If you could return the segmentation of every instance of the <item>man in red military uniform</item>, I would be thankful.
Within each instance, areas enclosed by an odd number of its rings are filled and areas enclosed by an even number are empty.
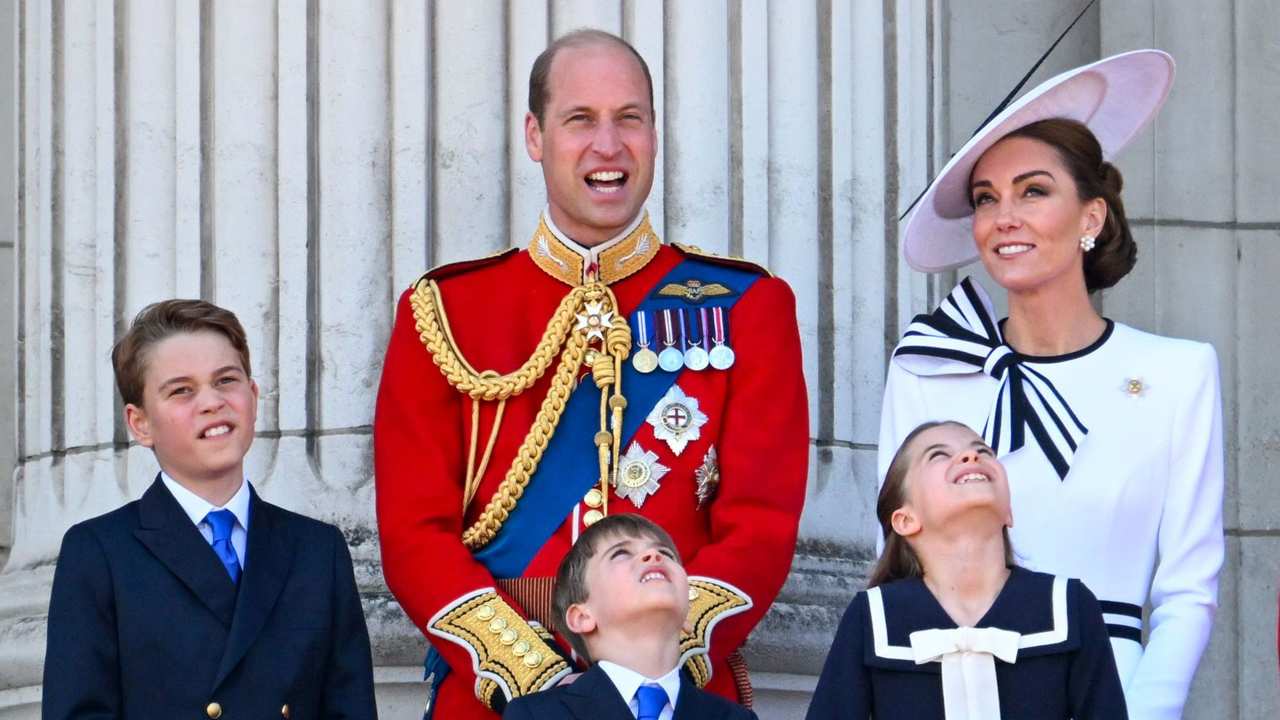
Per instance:
[[[543,165],[549,205],[526,248],[432,270],[403,295],[387,353],[374,423],[377,508],[385,577],[393,594],[433,646],[426,665],[434,686],[435,718],[493,718],[511,698],[550,687],[578,670],[567,646],[548,633],[552,583],[558,564],[580,532],[608,513],[637,512],[664,526],[676,541],[691,579],[691,611],[681,659],[695,683],[746,704],[751,691],[738,650],[778,593],[790,567],[807,476],[807,408],[793,295],[787,285],[754,265],[662,244],[642,208],[652,183],[656,144],[651,82],[641,56],[620,38],[584,30],[554,42],[533,66],[526,137],[530,157]]]

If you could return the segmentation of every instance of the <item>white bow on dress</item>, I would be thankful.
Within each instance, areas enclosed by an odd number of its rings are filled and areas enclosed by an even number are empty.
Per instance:
[[[940,660],[946,720],[1000,720],[999,698],[994,661],[997,657],[1009,664],[1016,661],[1021,637],[1020,633],[994,628],[963,627],[952,629],[934,629],[912,632],[909,638],[916,665]]]

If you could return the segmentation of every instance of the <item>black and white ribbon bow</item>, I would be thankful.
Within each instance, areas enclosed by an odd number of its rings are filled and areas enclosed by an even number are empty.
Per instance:
[[[1028,430],[1035,439],[1061,480],[1066,477],[1076,450],[1088,431],[1047,377],[1024,363],[1018,353],[1005,344],[994,316],[989,297],[967,276],[931,314],[915,316],[894,353],[894,360],[913,374],[927,376],[983,372],[1001,382],[982,431],[983,439],[1001,456],[1022,449]]]

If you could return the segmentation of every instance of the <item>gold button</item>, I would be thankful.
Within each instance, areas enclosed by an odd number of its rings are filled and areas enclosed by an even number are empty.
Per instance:
[[[490,622],[489,627],[490,632],[497,634],[507,628],[507,621],[503,618],[495,618]]]
[[[598,510],[590,510],[584,514],[582,521],[585,526],[589,527],[604,518],[602,513]]]
[[[216,720],[222,716],[222,708],[220,704],[216,702],[212,702],[207,705],[206,710],[207,716],[213,720]]]
[[[495,615],[495,611],[493,607],[489,605],[483,605],[476,613],[477,618],[483,621],[491,620]]]
[[[690,586],[688,593],[688,599],[691,601],[695,600],[699,597],[700,593],[696,587]]]
[[[517,657],[521,657],[530,652],[531,646],[527,641],[521,640],[516,642],[512,648],[512,652]]]
[[[541,653],[537,651],[532,651],[524,655],[523,659],[523,663],[530,668],[535,668],[542,664],[543,660],[543,657]]]
[[[288,704],[284,704],[281,709],[281,714],[283,718],[288,718],[290,713]]]
[[[590,508],[597,508],[601,506],[603,501],[603,496],[601,492],[598,488],[592,488],[586,495],[583,502]]]
[[[507,628],[500,633],[499,639],[502,644],[507,645],[511,645],[515,643],[518,638],[517,631]]]

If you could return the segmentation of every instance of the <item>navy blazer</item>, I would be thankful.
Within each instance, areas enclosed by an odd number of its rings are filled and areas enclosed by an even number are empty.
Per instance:
[[[1004,720],[1035,719],[1126,720],[1125,700],[1098,600],[1081,582],[1015,567],[991,607],[975,627],[995,627],[1020,633],[1022,637],[1015,664],[995,660],[1001,716]],[[858,594],[844,615],[817,685],[807,716],[808,720],[865,719],[871,717],[944,718],[940,662],[917,664],[911,658],[910,633],[919,630],[957,627],[919,577],[892,582]]]
[[[630,708],[600,665],[594,665],[572,683],[517,698],[508,704],[503,715],[504,720],[636,720]],[[759,720],[754,712],[721,697],[698,689],[687,675],[682,674],[680,690],[675,706],[673,720]]]
[[[260,499],[252,489],[244,571],[237,589],[211,547],[158,477],[141,499],[72,527],[65,536],[54,576],[43,683],[43,718],[240,718],[376,718],[370,645],[347,545],[336,527],[279,508]]]

